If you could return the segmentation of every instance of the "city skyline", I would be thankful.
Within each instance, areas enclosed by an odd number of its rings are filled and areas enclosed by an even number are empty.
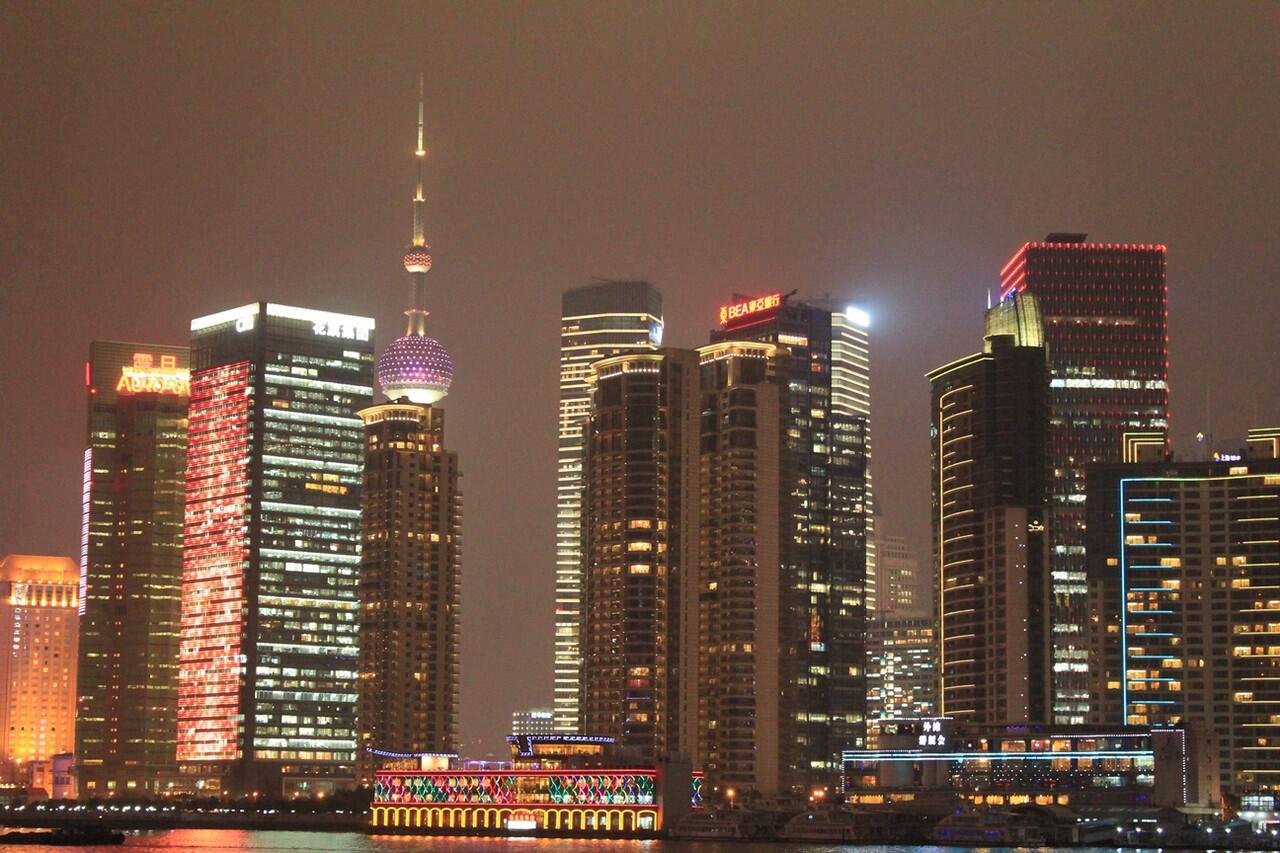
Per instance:
[[[397,329],[402,298],[392,254],[404,245],[406,98],[426,65],[432,235],[449,250],[436,260],[437,336],[453,351],[465,380],[450,400],[450,431],[466,464],[469,553],[463,645],[463,750],[493,751],[513,709],[550,703],[553,590],[556,324],[560,291],[599,277],[645,277],[665,292],[668,344],[696,346],[734,292],[832,294],[868,307],[876,340],[876,491],[892,527],[927,554],[927,369],[973,347],[984,291],[997,289],[999,268],[1024,239],[1076,228],[1101,241],[1150,241],[1169,245],[1173,431],[1180,450],[1198,430],[1235,441],[1249,425],[1280,421],[1265,367],[1269,288],[1280,276],[1274,252],[1252,250],[1254,224],[1275,220],[1274,100],[1257,100],[1253,80],[1230,78],[1240,63],[1275,68],[1266,26],[1218,18],[1210,6],[1136,24],[1141,11],[1117,11],[1131,59],[1101,62],[1117,44],[1062,25],[1061,11],[982,13],[949,42],[919,10],[869,21],[852,16],[836,28],[869,25],[866,64],[845,65],[827,43],[808,48],[780,11],[744,26],[700,62],[713,16],[691,12],[689,34],[654,51],[622,50],[623,67],[660,92],[689,63],[686,97],[655,99],[614,71],[602,83],[621,105],[591,101],[601,120],[587,132],[572,98],[531,92],[587,73],[610,48],[655,34],[655,22],[635,13],[599,13],[585,28],[603,47],[576,46],[561,69],[541,65],[512,34],[459,11],[439,15],[439,43],[428,56],[405,41],[376,67],[311,77],[320,56],[253,57],[248,79],[235,70],[242,53],[212,58],[250,33],[249,19],[157,14],[174,27],[171,49],[122,58],[76,26],[41,47],[57,10],[20,22],[18,109],[32,117],[5,146],[9,162],[20,162],[3,251],[10,277],[1,397],[10,403],[0,463],[13,491],[0,506],[0,540],[6,553],[77,554],[83,433],[82,355],[90,339],[145,340],[184,346],[189,319],[257,298],[376,317],[382,329]],[[943,66],[912,74],[875,49],[875,41],[944,40],[937,63],[981,62],[957,54],[962,38],[990,45],[1033,34],[1047,42],[1046,59],[1021,59],[1032,81],[1000,80],[989,94],[949,80],[954,109],[923,90]],[[715,100],[723,67],[738,68],[778,23],[779,55],[807,62],[798,78],[773,58]],[[371,48],[392,27],[421,25],[419,17],[390,7],[357,22],[341,56]],[[1208,28],[1233,46],[1164,67],[1150,58]],[[783,105],[823,72],[837,82],[829,109]],[[466,80],[469,54],[491,42],[511,52],[492,76]],[[909,83],[901,107],[878,90],[877,60]],[[1092,110],[1099,119],[1070,150],[1054,137]],[[299,27],[301,15],[265,12],[264,35]],[[529,12],[530,44],[552,32],[552,20]],[[512,128],[491,139],[494,110],[511,116]],[[631,114],[677,130],[666,142]],[[107,11],[97,24],[117,36],[124,20]],[[105,80],[92,99],[73,95],[87,80]],[[280,82],[270,93],[250,91],[264,74]],[[614,153],[618,140],[639,131],[639,146]],[[205,58],[206,68],[175,58],[182,48]],[[1238,127],[1237,134],[1201,136],[1211,126]],[[724,128],[744,142],[722,150]],[[519,426],[496,413],[527,411]],[[920,148],[897,150],[922,129]],[[72,165],[93,151],[93,171]],[[179,74],[152,75],[172,60]],[[76,56],[51,61],[60,44]],[[159,42],[160,29],[134,36]]]

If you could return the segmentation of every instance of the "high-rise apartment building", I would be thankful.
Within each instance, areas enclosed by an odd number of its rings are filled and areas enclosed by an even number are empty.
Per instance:
[[[88,797],[145,796],[161,793],[174,784],[176,771],[177,699],[189,376],[187,348],[134,343],[93,342],[86,368],[88,391],[88,432],[85,456],[81,578],[76,751],[79,790]]]
[[[4,641],[0,653],[0,763],[0,781],[25,783],[23,765],[36,761],[49,761],[56,755],[73,751],[75,742],[77,639],[79,596],[79,571],[72,558],[9,554],[0,563],[0,635]]]
[[[770,343],[722,343],[700,348],[702,409],[699,490],[701,524],[698,595],[698,747],[695,759],[712,785],[773,794],[789,789],[795,774],[797,689],[792,681],[794,644],[785,639],[797,620],[786,604],[795,598],[783,565],[783,537],[789,533],[783,509],[782,436],[786,398],[777,363],[777,348]]]
[[[1048,521],[1052,570],[1054,695],[1053,716],[1058,723],[1084,723],[1088,714],[1087,596],[1084,516],[1085,466],[1090,463],[1119,461],[1124,432],[1166,430],[1168,423],[1168,371],[1166,251],[1163,245],[1088,243],[1084,234],[1051,234],[1043,241],[1023,244],[1001,271],[1001,300],[1019,293],[1031,293],[1039,300],[1049,367],[1049,410],[1048,463],[1051,516]]]
[[[385,349],[377,364],[378,383],[391,402],[359,411],[365,425],[362,553],[360,583],[359,775],[363,784],[370,784],[383,756],[455,753],[457,748],[462,498],[457,454],[445,448],[445,411],[438,405],[452,385],[453,361],[446,348],[426,333],[426,274],[433,265],[424,227],[423,161],[426,155],[421,94],[418,117],[417,172],[413,237],[403,262],[415,282],[407,332]]]
[[[583,730],[631,749],[647,765],[678,752],[692,752],[696,738],[696,621],[694,584],[698,570],[699,376],[698,353],[664,348],[656,353],[618,356],[594,363],[589,381],[591,408],[585,431],[583,554],[581,717]]]
[[[994,334],[987,337],[984,351],[935,369],[927,375],[931,385],[932,495],[935,577],[937,584],[934,604],[938,633],[938,715],[982,723],[1044,722],[1049,718],[1052,675],[1045,466],[1048,412],[1045,351],[1036,332],[1028,335]],[[989,329],[1007,314],[1029,319],[1034,330],[1034,298],[1022,295],[996,308],[988,323]]]
[[[1258,452],[1235,454],[1236,458],[1207,462],[1146,461],[1094,465],[1088,471],[1089,567],[1097,630],[1092,639],[1098,662],[1092,677],[1097,706],[1126,724],[1158,726],[1200,721],[1220,737],[1223,789],[1232,793],[1280,788],[1280,683],[1274,675],[1280,656],[1280,600],[1280,463],[1275,430],[1250,433]]]
[[[359,715],[361,781],[368,785],[379,765],[378,754],[456,753],[458,733],[459,643],[462,502],[457,454],[445,448],[444,409],[409,403],[388,403],[361,410],[366,426],[363,540],[360,586],[361,597]]]
[[[372,403],[373,319],[270,303],[255,303],[193,320],[178,702],[178,761],[185,780],[196,790],[271,795],[324,792],[352,784],[355,776],[361,491],[364,451],[362,423],[356,412]]]
[[[866,623],[868,600],[874,598],[867,569],[867,545],[871,528],[867,468],[868,429],[867,316],[857,309],[838,310],[793,300],[777,293],[736,302],[721,309],[722,328],[712,332],[713,343],[756,342],[774,346],[771,373],[779,388],[778,511],[779,618],[777,639],[781,652],[782,741],[779,745],[779,784],[782,790],[803,790],[830,783],[840,772],[841,751],[862,743],[867,706]],[[704,367],[704,420],[715,407],[734,408],[733,397],[713,369]],[[731,432],[704,439],[704,447],[732,437]],[[761,396],[752,390],[739,396]],[[759,607],[776,606],[766,599]]]
[[[582,589],[582,522],[584,431],[590,407],[588,384],[592,363],[611,356],[654,351],[662,344],[663,325],[661,293],[651,284],[641,281],[601,281],[566,291],[562,298],[556,540],[554,705],[557,731],[569,733],[579,729],[579,698],[581,661],[580,632]]]

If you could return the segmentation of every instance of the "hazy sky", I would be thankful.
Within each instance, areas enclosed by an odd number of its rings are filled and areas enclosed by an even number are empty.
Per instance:
[[[593,277],[648,277],[664,291],[669,344],[705,344],[719,305],[735,292],[850,296],[872,312],[876,483],[890,529],[928,546],[928,369],[978,348],[986,291],[1017,246],[1052,231],[1084,231],[1103,241],[1161,242],[1169,246],[1173,426],[1180,440],[1207,426],[1232,444],[1250,424],[1280,423],[1280,240],[1280,3],[617,3],[0,3],[0,552],[78,554],[80,469],[86,429],[82,365],[93,338],[184,344],[190,317],[260,299],[376,316],[380,346],[401,333],[410,283],[399,262],[410,235],[417,72],[426,73],[431,330],[452,352],[458,368],[448,403],[450,442],[460,453],[465,482],[462,727],[469,753],[499,748],[513,708],[551,702],[558,294]]]

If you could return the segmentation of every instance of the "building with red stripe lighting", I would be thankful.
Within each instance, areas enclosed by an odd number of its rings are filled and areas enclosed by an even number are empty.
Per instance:
[[[354,784],[355,775],[361,492],[363,461],[362,423],[355,413],[372,402],[373,320],[277,304],[255,303],[192,321],[192,364],[177,712],[177,758],[184,789],[236,795],[288,796],[324,793]]]
[[[1088,614],[1085,551],[1085,466],[1094,462],[1121,462],[1123,433],[1168,429],[1168,363],[1166,246],[1153,244],[1086,242],[1086,234],[1051,234],[1043,241],[1023,244],[1001,271],[1001,300],[1021,292],[1033,293],[1040,307],[1049,362],[1049,423],[1048,446],[1051,568],[1053,592],[1053,718],[1060,724],[1081,724],[1090,719],[1089,680],[1086,622]]]

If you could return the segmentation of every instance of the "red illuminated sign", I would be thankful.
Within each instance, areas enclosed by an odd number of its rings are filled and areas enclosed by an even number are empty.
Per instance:
[[[153,393],[190,396],[190,375],[188,370],[177,367],[175,355],[161,355],[157,367],[154,355],[147,353],[133,353],[133,365],[122,367],[121,375],[115,388],[116,392],[124,394]]]
[[[781,305],[781,293],[775,293],[755,298],[734,304],[722,306],[720,310],[720,324],[729,324],[754,314],[777,308]]]

